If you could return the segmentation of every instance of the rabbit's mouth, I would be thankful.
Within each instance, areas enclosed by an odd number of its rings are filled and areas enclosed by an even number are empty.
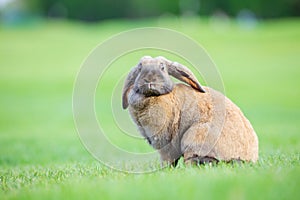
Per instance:
[[[159,91],[154,89],[148,89],[150,90],[143,91],[143,93],[146,97],[157,96],[161,95]]]
[[[142,94],[146,97],[157,96],[168,93],[169,92],[171,91],[167,90],[166,90],[164,86],[160,84],[152,83],[147,83],[142,85],[141,85],[137,91],[137,92]]]
[[[145,83],[136,87],[136,92],[142,94],[146,97],[158,96],[169,93],[172,91],[172,86],[169,87],[163,84],[157,83],[153,83],[154,82],[150,83]]]

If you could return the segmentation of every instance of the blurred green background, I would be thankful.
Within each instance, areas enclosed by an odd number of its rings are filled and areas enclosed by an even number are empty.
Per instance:
[[[222,13],[233,17],[247,15],[254,15],[260,18],[273,18],[295,16],[300,16],[300,2],[297,0],[268,0],[264,1],[256,0],[249,1],[227,0],[150,0],[100,0],[102,1],[88,0],[84,1],[80,0],[45,0],[41,1],[37,0],[28,0],[24,1],[18,0],[1,0],[1,4],[5,6],[4,16],[9,17],[15,16],[13,17],[38,16],[64,18],[88,21],[95,21],[114,18],[123,18],[132,19],[150,17],[156,17],[162,15],[180,15],[189,16],[194,15],[208,16],[219,13]]]
[[[0,152],[0,199],[80,199],[84,198],[95,199],[142,199],[173,199],[177,198],[194,199],[204,198],[209,199],[298,199],[300,193],[298,187],[300,183],[300,87],[300,36],[299,1],[294,0],[282,1],[249,1],[245,2],[232,0],[222,1],[218,0],[210,1],[206,0],[144,1],[132,0],[114,1],[28,0],[0,0]],[[181,161],[176,169],[164,169],[154,173],[137,175],[117,172],[100,164],[86,151],[77,134],[72,115],[72,99],[73,85],[82,62],[97,45],[113,35],[130,29],[150,26],[169,28],[183,33],[192,38],[205,48],[216,64],[223,79],[226,95],[240,107],[252,123],[258,135],[260,143],[260,158],[257,164],[232,165],[222,164],[216,167],[185,167]],[[144,53],[154,56],[165,54],[159,51],[136,51],[114,63],[114,68],[106,74],[109,83],[120,81],[120,77],[116,77],[114,72],[119,70],[117,65],[124,64],[121,69],[126,73]],[[107,93],[97,90],[96,98],[100,104],[95,105],[97,113],[104,111],[111,115],[110,107],[100,101],[101,98],[109,98],[110,86],[106,86]],[[114,121],[107,119],[105,125],[113,134],[117,134]],[[135,144],[141,150],[151,149],[145,142]],[[118,140],[120,145],[128,146],[127,140]]]

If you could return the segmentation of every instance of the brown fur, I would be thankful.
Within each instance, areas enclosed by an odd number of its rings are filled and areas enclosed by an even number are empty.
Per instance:
[[[159,151],[162,161],[175,164],[182,155],[186,163],[194,162],[197,157],[200,159],[200,163],[209,160],[225,161],[238,160],[256,162],[258,158],[258,139],[250,123],[235,104],[222,94],[208,87],[201,88],[206,93],[202,93],[184,84],[176,84],[171,92],[166,94],[137,99],[133,105],[129,104],[129,111],[134,121],[137,125],[141,133],[149,142],[153,147]],[[124,93],[133,93],[133,90],[127,89]]]

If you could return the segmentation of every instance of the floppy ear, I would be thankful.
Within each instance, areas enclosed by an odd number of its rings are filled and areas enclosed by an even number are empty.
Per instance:
[[[170,75],[188,84],[195,89],[203,93],[205,93],[205,91],[200,85],[198,81],[192,72],[186,67],[176,62],[172,62],[168,60],[163,57],[159,57],[164,60],[168,67],[168,71],[169,75]]]
[[[124,85],[122,93],[122,105],[123,109],[126,109],[128,106],[128,93],[129,91],[132,87],[135,81],[135,80],[139,73],[140,69],[141,68],[140,63],[130,71],[124,83]]]

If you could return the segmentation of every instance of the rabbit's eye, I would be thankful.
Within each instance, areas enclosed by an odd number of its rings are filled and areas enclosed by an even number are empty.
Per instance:
[[[162,71],[164,71],[165,68],[163,63],[161,63],[160,66]]]
[[[138,68],[139,71],[141,71],[142,67],[142,63],[139,63]]]

